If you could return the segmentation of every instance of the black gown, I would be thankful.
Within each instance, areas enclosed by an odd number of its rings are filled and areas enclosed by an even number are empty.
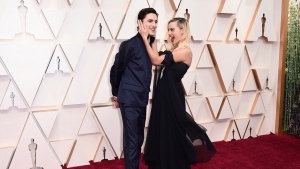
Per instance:
[[[186,112],[185,105],[185,98],[182,86],[181,85],[181,80],[187,71],[189,67],[188,65],[182,62],[174,62],[173,55],[169,50],[164,52],[160,52],[160,54],[165,54],[165,58],[163,62],[164,66],[158,77],[152,102],[152,107],[144,153],[144,161],[149,167],[149,169],[190,169],[190,164],[194,164],[198,162],[206,162],[210,160],[216,152],[216,150],[207,135],[205,128],[197,124],[190,115]],[[198,145],[194,145],[197,141]]]

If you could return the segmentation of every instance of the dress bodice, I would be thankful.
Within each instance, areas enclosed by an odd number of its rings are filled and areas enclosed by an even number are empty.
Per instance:
[[[166,68],[166,66],[169,67],[166,71],[170,71],[171,72],[166,74],[170,75],[171,75],[174,82],[180,82],[183,77],[189,68],[189,67],[190,66],[183,62],[175,62],[172,53],[169,51],[165,51],[163,52],[159,52],[160,56],[161,54],[165,54],[165,58],[162,63]],[[161,72],[164,74],[167,72]],[[162,70],[164,71],[164,69]]]
[[[189,67],[186,63],[182,62],[176,62],[172,64],[171,67],[173,73],[173,77],[175,81],[180,81],[183,77],[189,68]]]

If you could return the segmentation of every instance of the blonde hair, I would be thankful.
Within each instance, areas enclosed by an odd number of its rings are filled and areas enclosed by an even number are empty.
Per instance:
[[[182,38],[179,42],[177,46],[176,47],[172,44],[171,39],[169,36],[167,40],[169,44],[169,49],[167,50],[173,51],[178,50],[182,48],[187,48],[188,46],[188,42],[189,42],[191,38],[190,29],[188,21],[184,18],[181,18],[177,17],[172,19],[168,22],[168,26],[171,22],[177,22],[177,26],[181,29],[182,29],[184,33],[183,32]]]

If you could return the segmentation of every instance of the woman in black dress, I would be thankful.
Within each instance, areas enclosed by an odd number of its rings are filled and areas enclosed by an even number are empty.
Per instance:
[[[149,169],[189,169],[191,164],[194,164],[198,162],[208,162],[216,152],[214,147],[206,133],[206,129],[195,122],[191,116],[186,112],[185,105],[185,96],[181,84],[181,80],[187,71],[192,61],[192,52],[188,45],[188,43],[191,37],[188,23],[186,19],[182,18],[174,18],[168,22],[168,40],[171,47],[168,51],[161,52],[157,52],[156,40],[151,47],[147,39],[148,35],[147,31],[141,21],[139,21],[139,32],[142,36],[150,58],[153,65],[163,66],[159,75],[152,102],[152,107],[144,153],[144,161],[149,167]]]

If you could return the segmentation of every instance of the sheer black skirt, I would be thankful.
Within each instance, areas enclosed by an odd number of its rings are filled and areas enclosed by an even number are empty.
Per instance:
[[[206,162],[210,160],[216,152],[216,150],[210,140],[206,133],[206,129],[200,125],[197,124],[189,114],[185,111],[185,100],[183,90],[181,84],[181,80],[189,67],[183,62],[174,63],[173,57],[171,53],[167,52],[165,58],[163,72],[159,75],[152,103],[152,107],[145,147],[144,161],[148,165],[150,169],[189,169],[191,164],[194,164],[198,162]]]

